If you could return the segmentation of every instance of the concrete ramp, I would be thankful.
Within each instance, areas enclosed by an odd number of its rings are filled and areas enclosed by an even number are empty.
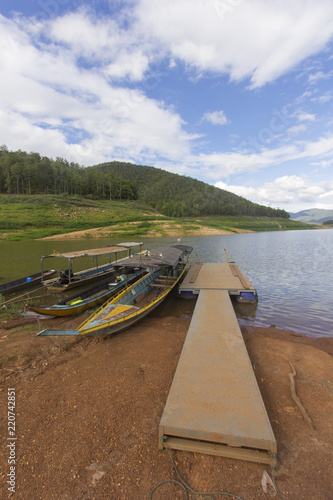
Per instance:
[[[198,452],[271,464],[275,461],[273,456],[276,452],[276,442],[254,374],[253,370],[229,295],[228,290],[200,290],[196,306],[159,427],[159,434],[168,448]]]

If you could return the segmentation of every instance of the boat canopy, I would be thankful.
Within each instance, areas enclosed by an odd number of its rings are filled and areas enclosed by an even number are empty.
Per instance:
[[[112,246],[111,245],[103,248],[80,250],[61,253],[54,250],[53,254],[42,256],[41,261],[41,267],[42,283],[44,283],[44,272],[43,268],[44,264],[44,259],[51,258],[64,258],[68,260],[68,276],[70,277],[72,273],[72,264],[74,259],[80,257],[92,257],[92,262],[96,261],[94,267],[98,270],[98,257],[104,255],[109,255],[109,265],[111,265],[111,255],[115,255],[115,262],[118,262],[117,253],[127,251],[129,256],[125,259],[131,258],[131,254],[132,248],[139,246],[141,251],[142,246],[143,242],[125,242],[123,243],[119,243]],[[125,261],[122,258],[121,261]]]
[[[131,267],[148,268],[150,269],[164,267],[175,267],[181,259],[185,256],[190,254],[193,249],[192,247],[185,245],[172,245],[174,246],[162,247],[149,251],[145,251],[126,260],[126,262],[121,264],[115,263],[114,266],[115,268],[121,265],[126,265],[126,267]]]

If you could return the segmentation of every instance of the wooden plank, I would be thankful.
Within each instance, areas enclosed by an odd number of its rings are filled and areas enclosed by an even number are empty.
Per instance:
[[[230,263],[230,267],[232,271],[234,276],[239,278],[240,281],[245,290],[249,290],[251,287],[252,286],[248,279],[245,276],[238,267],[236,263]]]
[[[176,438],[168,436],[163,445],[169,448],[184,451],[194,452],[235,459],[240,459],[265,464],[274,465],[275,459],[274,455],[268,452],[244,448],[237,448],[215,443],[211,443],[187,439]],[[159,447],[162,448],[162,443]]]
[[[194,283],[201,269],[202,265],[202,263],[198,263],[196,268],[195,271],[191,276],[189,280],[189,283]]]

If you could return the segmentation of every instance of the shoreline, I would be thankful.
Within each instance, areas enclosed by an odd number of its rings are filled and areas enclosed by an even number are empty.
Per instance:
[[[184,226],[180,224],[171,224],[168,222],[159,221],[159,225],[163,225],[163,227],[159,229],[153,229],[144,234],[130,235],[131,238],[136,237],[152,238],[173,237],[187,237],[206,236],[240,234],[261,232],[248,229],[242,229],[234,227],[229,230],[225,230],[212,228],[206,226],[202,226],[197,229],[184,229]],[[121,238],[126,237],[126,232],[113,226],[106,227],[100,227],[84,230],[76,231],[68,233],[61,233],[56,235],[35,239],[37,240],[44,241],[80,240],[85,239]],[[131,222],[127,226],[132,226],[134,230],[139,223]],[[328,226],[324,226],[318,229],[333,229],[333,227]],[[287,230],[295,230],[293,229],[284,229]],[[309,230],[307,227],[305,230]]]
[[[191,230],[185,231],[181,225],[170,225],[168,222],[160,231],[154,230],[149,231],[148,233],[136,236],[137,237],[151,238],[168,237],[183,237],[223,235],[231,234],[252,233],[255,231],[248,230],[236,229],[232,231],[222,230],[206,227],[195,230]],[[118,238],[125,234],[123,231],[114,229],[111,225],[110,227],[99,228],[60,234],[42,238],[39,238],[39,240],[53,241],[87,239]],[[137,223],[129,223],[134,226]]]

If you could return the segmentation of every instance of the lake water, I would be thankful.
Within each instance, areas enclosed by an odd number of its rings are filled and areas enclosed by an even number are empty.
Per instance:
[[[257,290],[259,299],[257,306],[236,306],[236,312],[240,323],[261,326],[274,325],[278,328],[288,329],[314,337],[325,336],[333,336],[333,230],[314,230],[312,231],[297,231],[252,233],[203,237],[182,237],[181,243],[192,245],[194,250],[191,256],[191,262],[226,262],[224,248],[228,255],[229,261],[235,261]],[[102,240],[0,242],[0,283],[40,271],[40,256],[52,253],[55,250],[60,252],[64,251],[107,246],[121,240]],[[153,248],[177,243],[177,238],[143,238],[143,248]],[[176,313],[190,311],[192,306],[181,299],[182,306],[177,302]],[[58,268],[52,259],[52,268]]]

